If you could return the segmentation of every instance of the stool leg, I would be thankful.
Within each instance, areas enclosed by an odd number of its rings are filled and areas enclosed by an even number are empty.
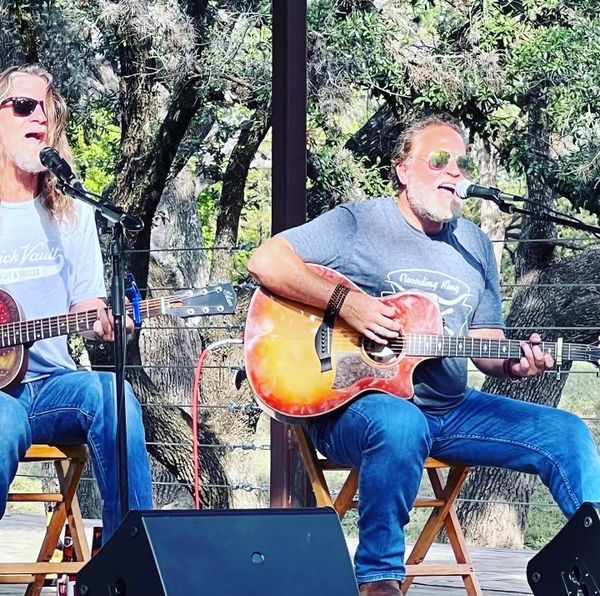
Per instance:
[[[359,470],[355,468],[351,470],[342,487],[336,499],[335,500],[334,507],[341,521],[346,513],[354,504],[354,498],[358,489]]]
[[[67,502],[67,519],[71,531],[76,561],[88,562],[91,558],[89,546],[85,534],[85,530],[78,502],[76,490],[74,491],[71,500]],[[75,467],[73,478],[75,485],[75,490],[78,485],[86,463],[86,459],[72,459],[72,463]],[[68,471],[68,467],[67,462],[61,462],[61,470],[57,472],[62,493],[66,492],[67,486],[66,486]]]
[[[310,446],[304,429],[300,427],[293,427],[292,429],[310,482],[312,487],[318,507],[335,507],[329,491],[325,478],[314,449]]]
[[[467,564],[471,571],[461,576],[468,596],[482,596],[481,589],[469,555],[465,539],[454,506],[455,501],[462,486],[468,474],[468,468],[464,466],[451,466],[447,480],[444,486],[442,472],[438,468],[426,469],[436,498],[443,501],[443,505],[434,507],[425,525],[406,562],[407,565],[417,565],[421,563],[442,527],[446,529],[457,564]],[[402,585],[402,590],[406,594],[415,577],[408,575]]]
[[[73,459],[66,461],[57,460],[54,462],[62,496],[62,501],[54,511],[49,524],[37,558],[37,562],[45,562],[49,561],[57,545],[61,531],[69,515],[72,515],[71,506],[83,469],[82,463]],[[39,596],[45,580],[45,574],[35,574],[33,582],[26,589],[25,596]]]

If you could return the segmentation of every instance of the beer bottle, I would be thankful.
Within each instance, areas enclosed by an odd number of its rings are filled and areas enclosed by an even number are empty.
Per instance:
[[[71,531],[68,522],[65,525],[64,533],[63,546],[63,562],[71,562],[75,560],[73,543]]]
[[[67,596],[68,575],[64,574],[57,580],[56,587],[56,592],[57,596]]]
[[[63,543],[63,562],[71,562],[75,561],[75,555],[73,541],[70,527],[67,521],[65,528]],[[75,596],[75,575],[69,574],[66,578],[66,586],[65,596]]]

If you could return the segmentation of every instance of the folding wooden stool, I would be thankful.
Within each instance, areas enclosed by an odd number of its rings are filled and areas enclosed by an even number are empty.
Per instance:
[[[8,500],[12,502],[44,502],[57,504],[50,519],[36,562],[8,563],[0,563],[0,584],[29,584],[24,596],[39,596],[47,574],[76,574],[90,558],[90,552],[84,530],[83,522],[76,495],[76,490],[88,457],[86,445],[66,446],[33,445],[27,452],[22,462],[54,462],[59,486],[59,492],[25,493],[10,493]],[[61,532],[66,520],[70,525],[76,562],[49,562],[59,541]]]
[[[461,576],[468,596],[483,596],[479,583],[454,506],[458,494],[468,474],[468,466],[444,462],[428,457],[424,467],[427,472],[435,497],[415,500],[414,507],[428,507],[432,509],[431,513],[406,561],[406,578],[402,585],[403,594],[407,592],[415,577],[426,576]],[[305,429],[299,426],[292,429],[318,505],[334,507],[341,520],[348,510],[358,506],[357,494],[358,488],[359,469],[342,466],[325,458],[319,457]],[[446,530],[456,563],[446,564],[435,564],[423,563],[424,558],[443,526]],[[333,499],[323,472],[348,469],[349,473],[338,495]],[[442,471],[448,468],[448,474],[445,483]]]

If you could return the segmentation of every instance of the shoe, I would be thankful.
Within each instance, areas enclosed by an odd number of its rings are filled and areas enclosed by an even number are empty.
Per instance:
[[[360,584],[360,596],[402,596],[399,582],[395,580],[385,580],[369,583]]]

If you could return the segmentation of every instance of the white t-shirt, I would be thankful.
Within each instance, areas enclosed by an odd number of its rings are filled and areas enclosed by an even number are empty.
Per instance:
[[[58,223],[51,219],[40,198],[20,203],[0,202],[0,288],[9,292],[21,307],[24,319],[29,320],[67,314],[75,304],[90,298],[105,298],[106,292],[103,277],[103,266],[94,218],[94,208],[81,202],[75,203],[77,217],[73,223]],[[58,369],[75,369],[75,364],[68,353],[65,335],[35,342],[30,350],[28,370],[24,381],[30,381],[47,375]]]

